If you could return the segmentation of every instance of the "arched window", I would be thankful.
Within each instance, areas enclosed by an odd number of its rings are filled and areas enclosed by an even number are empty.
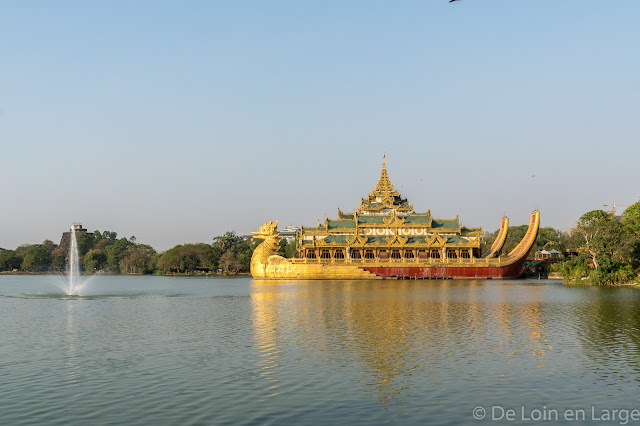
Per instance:
[[[306,256],[309,259],[315,259],[317,258],[316,253],[314,250],[308,250]]]
[[[329,259],[331,258],[330,251],[328,250],[321,250],[320,258],[323,259]]]
[[[399,250],[392,250],[391,257],[393,259],[401,259],[401,255]]]
[[[344,251],[342,250],[336,250],[334,253],[334,258],[337,259],[343,259],[345,258]]]
[[[462,252],[461,250],[460,256],[461,258],[468,259],[470,258],[469,251],[467,250],[463,250]]]
[[[351,258],[354,259],[361,259],[362,255],[360,250],[351,250]]]
[[[438,250],[431,250],[431,258],[436,259],[440,259],[441,257],[440,251]]]
[[[375,257],[373,250],[365,250],[364,258],[367,259],[374,259]]]
[[[413,259],[415,257],[413,251],[409,250],[406,250],[404,254],[404,257],[408,259]]]
[[[456,259],[458,258],[457,254],[455,250],[448,250],[447,253],[447,258],[452,259]]]

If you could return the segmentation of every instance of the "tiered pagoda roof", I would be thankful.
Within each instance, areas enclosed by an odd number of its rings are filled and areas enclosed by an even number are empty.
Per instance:
[[[302,227],[303,232],[309,235],[310,232],[331,235],[323,239],[327,242],[344,243],[341,234],[345,235],[358,233],[357,229],[367,227],[421,228],[430,232],[449,234],[442,243],[455,243],[462,242],[460,236],[475,235],[482,234],[482,228],[468,228],[461,225],[458,216],[452,219],[437,219],[432,217],[429,209],[424,213],[414,213],[414,206],[409,204],[394,187],[390,180],[386,167],[386,159],[384,155],[379,180],[367,198],[361,198],[360,206],[354,212],[344,212],[339,209],[337,219],[328,219],[325,214],[324,224],[319,221],[317,227]],[[367,243],[379,243],[383,242],[379,236],[369,236]],[[408,237],[407,244],[424,242],[424,238]]]
[[[413,205],[409,205],[406,198],[402,198],[398,191],[394,189],[394,187],[389,178],[386,166],[386,159],[383,155],[383,165],[378,182],[367,198],[361,198],[360,207],[356,210],[360,214],[387,214],[394,210],[397,213],[408,213],[413,211]]]

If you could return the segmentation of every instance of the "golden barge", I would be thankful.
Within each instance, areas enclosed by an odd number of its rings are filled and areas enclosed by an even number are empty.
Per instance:
[[[482,228],[469,228],[461,225],[458,217],[451,219],[441,219],[433,218],[429,209],[426,213],[415,213],[413,208],[391,184],[383,156],[383,165],[378,182],[368,197],[361,199],[359,208],[350,214],[338,210],[337,219],[326,219],[315,227],[302,227],[296,234],[297,258],[287,259],[277,254],[279,249],[279,235],[277,231],[277,221],[267,222],[253,233],[256,238],[265,240],[254,251],[251,261],[251,273],[254,278],[265,279],[364,279],[387,278],[401,279],[492,278],[515,278],[522,274],[525,261],[536,240],[540,223],[540,213],[536,210],[532,211],[527,232],[515,249],[505,255],[500,254],[506,240],[509,221],[505,216],[502,220],[498,236],[488,252],[482,256],[481,247]]]

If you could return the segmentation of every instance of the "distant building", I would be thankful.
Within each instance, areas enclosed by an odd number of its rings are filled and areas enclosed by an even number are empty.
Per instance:
[[[74,223],[69,231],[65,232],[63,232],[60,243],[60,246],[65,246],[66,248],[69,241],[70,241],[71,235],[71,231],[75,231],[76,234],[82,234],[93,235],[93,233],[89,233],[88,230],[82,227],[82,224],[78,223]]]
[[[77,233],[88,233],[87,229],[83,228],[81,223],[74,223],[71,228],[71,230],[73,230]]]
[[[300,227],[299,227],[291,225],[285,228],[281,231],[279,232],[279,236],[280,238],[285,240],[288,242],[292,242],[296,240],[296,236],[298,231],[300,230]]]
[[[561,260],[562,256],[562,253],[557,250],[553,249],[549,251],[545,250],[537,251],[535,254],[535,260],[545,260],[556,261]]]

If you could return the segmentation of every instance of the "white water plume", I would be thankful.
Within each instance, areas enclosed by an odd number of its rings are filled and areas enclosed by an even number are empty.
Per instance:
[[[79,253],[75,229],[75,225],[71,227],[71,233],[69,253],[69,262],[67,266],[67,280],[59,287],[68,295],[78,296],[88,282],[87,278],[81,276],[80,270]]]

